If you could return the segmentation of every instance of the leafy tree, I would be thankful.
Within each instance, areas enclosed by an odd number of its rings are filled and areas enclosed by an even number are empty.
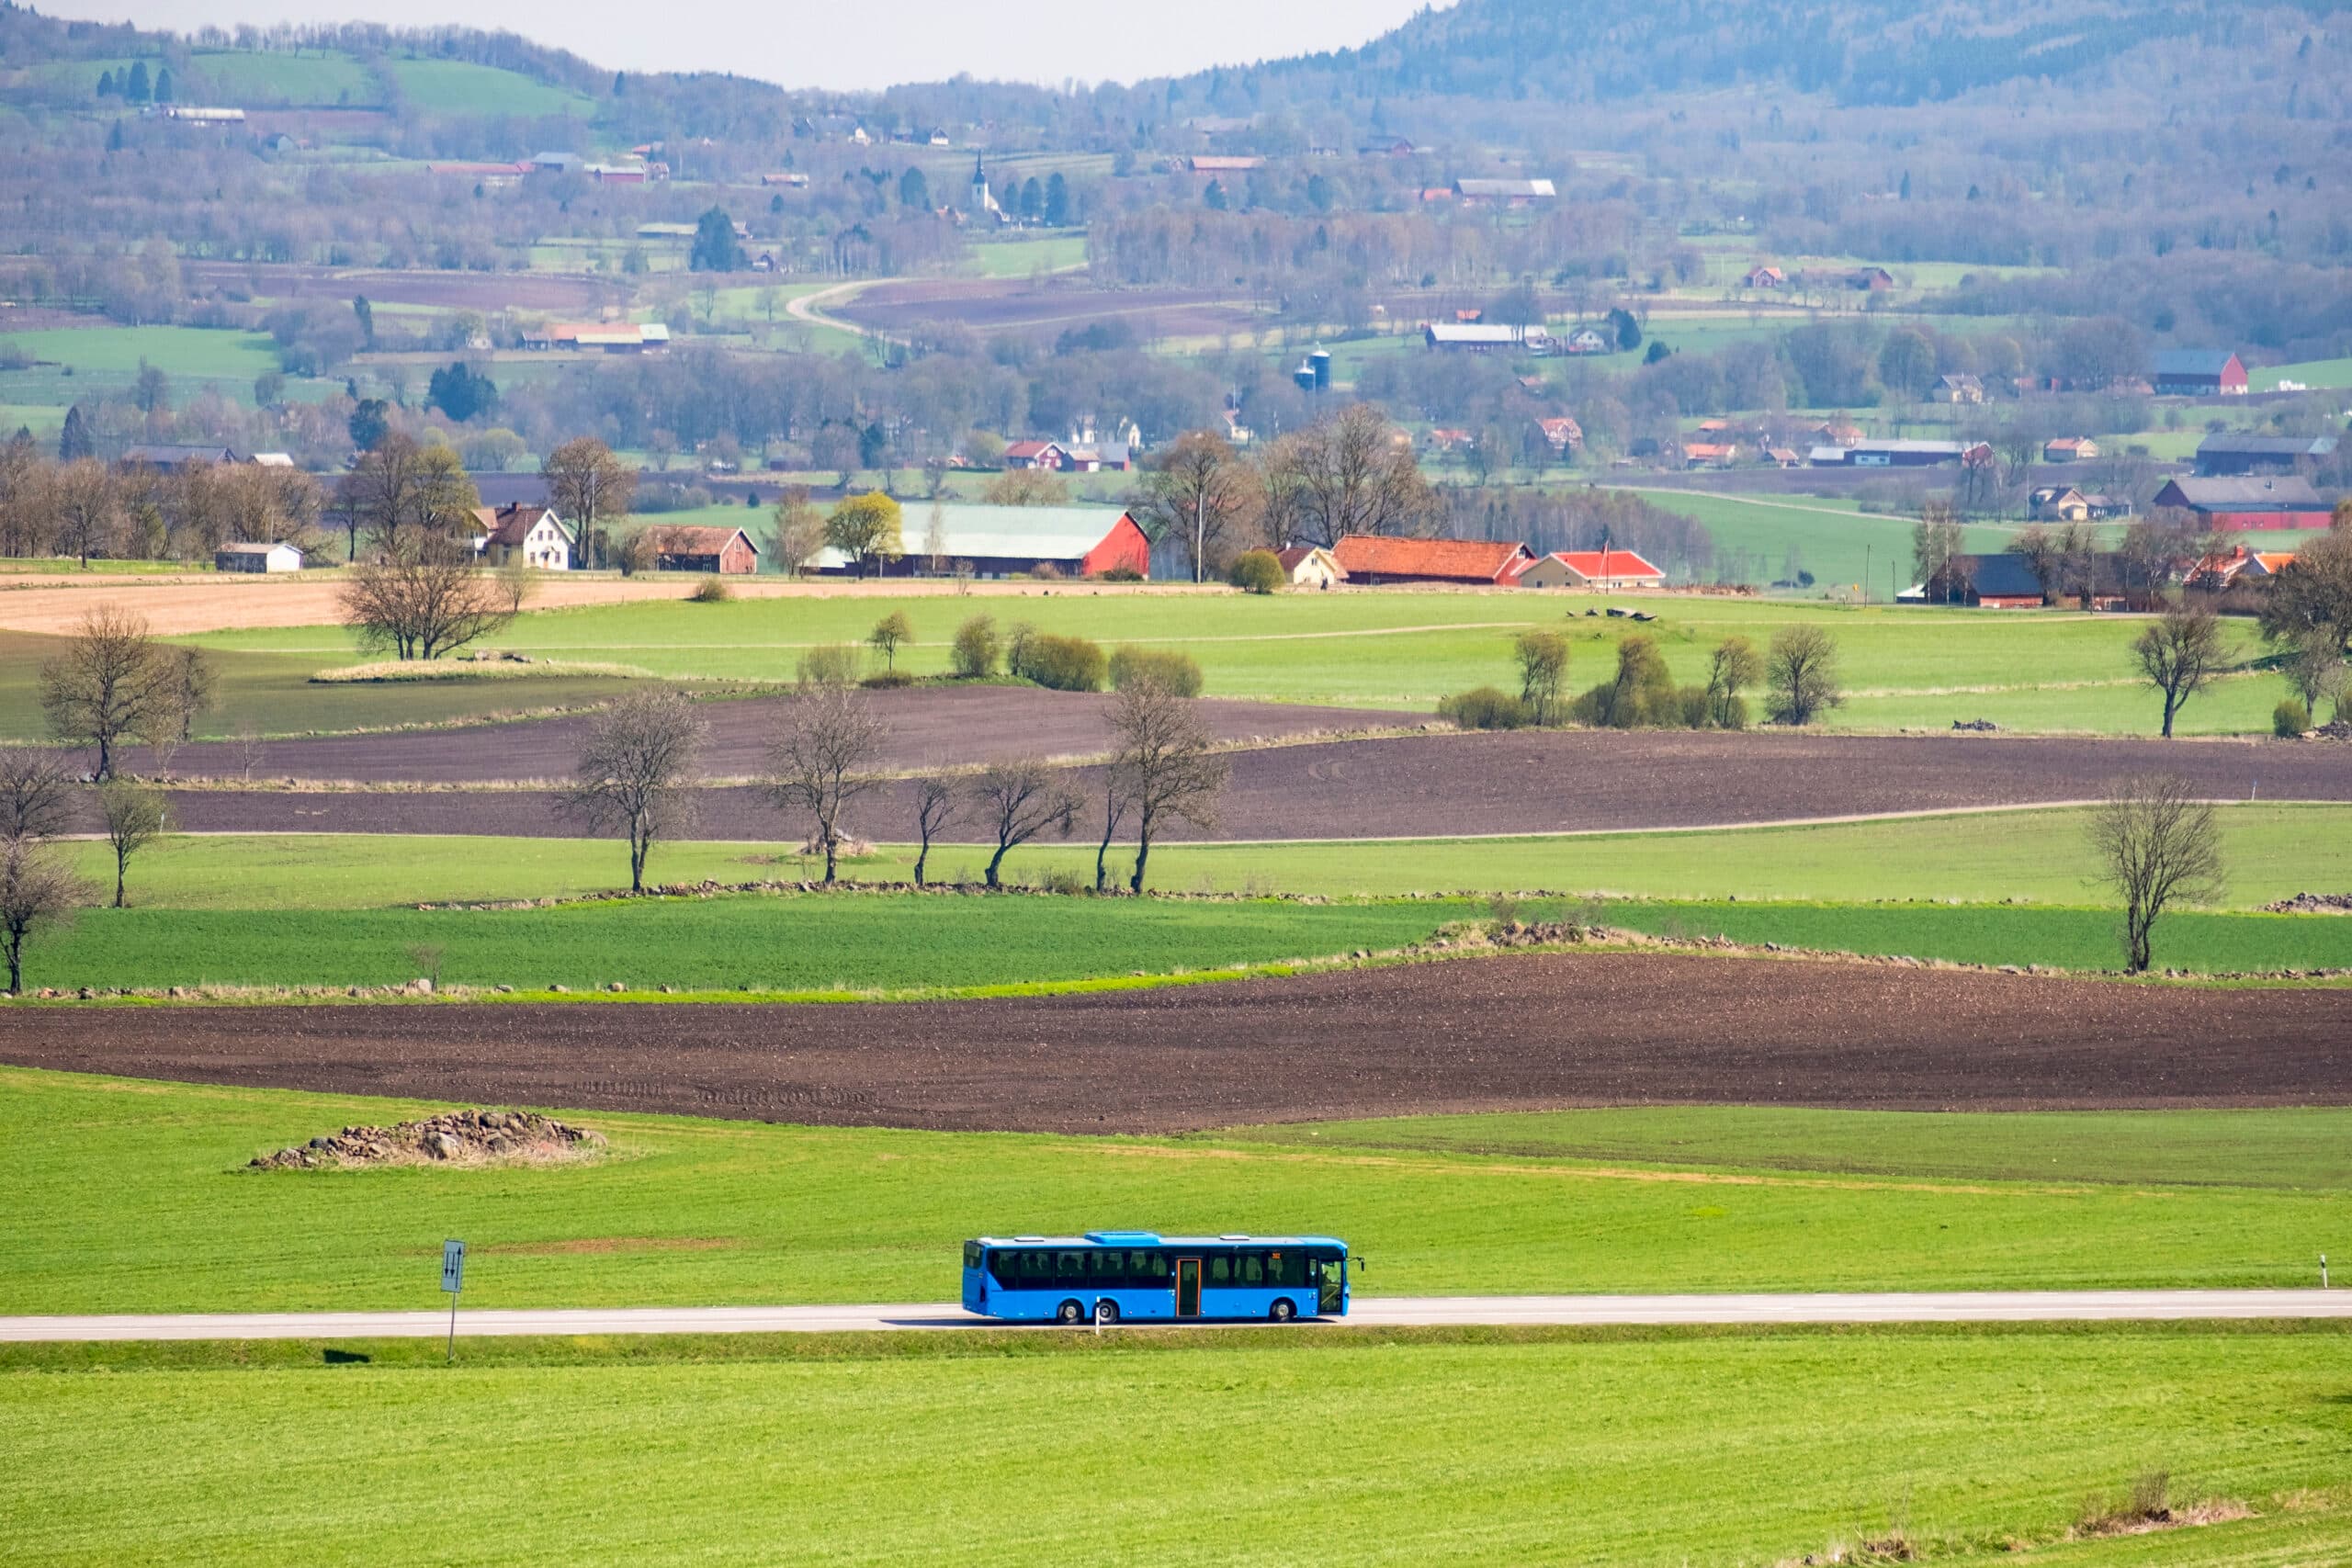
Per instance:
[[[1284,577],[1279,558],[1272,551],[1261,548],[1245,551],[1235,557],[1228,571],[1227,580],[1231,586],[1250,593],[1264,595],[1278,592],[1283,584]]]
[[[2177,712],[2189,698],[2208,687],[2226,665],[2226,647],[2216,615],[2203,607],[2173,606],[2145,628],[2132,645],[2132,657],[2144,682],[2158,692],[2163,699],[2162,736],[2172,739]]]
[[[493,380],[474,371],[460,360],[432,373],[428,385],[428,402],[454,421],[462,423],[492,412],[498,404],[498,389]]]
[[[124,97],[130,103],[145,103],[151,101],[152,92],[149,75],[144,62],[133,62],[124,85]]]
[[[775,503],[772,534],[772,555],[776,570],[788,576],[797,576],[827,543],[827,519],[810,499],[808,486],[789,486]]]
[[[2299,549],[2295,559],[2284,566],[2269,587],[2260,611],[2260,625],[2265,637],[2272,641],[2300,645],[2307,639],[2330,640],[2339,651],[2352,650],[2352,522],[2336,525]]]
[[[699,272],[729,272],[741,269],[745,263],[742,249],[736,236],[732,219],[724,209],[715,206],[700,215],[690,253],[690,270]]]
[[[364,344],[367,349],[372,351],[376,346],[376,332],[370,301],[363,295],[354,296],[352,303],[354,312],[362,333]]]
[[[894,611],[877,622],[867,637],[868,644],[886,656],[886,670],[895,672],[895,655],[899,647],[911,645],[914,640],[911,623],[903,612]]]
[[[380,445],[390,428],[390,412],[389,402],[380,399],[367,399],[358,400],[347,421],[347,432],[355,446],[364,453]]]
[[[1044,204],[1044,220],[1049,227],[1068,227],[1071,220],[1071,205],[1068,182],[1063,172],[1056,171],[1050,175],[1046,185]]]
[[[1629,351],[1641,347],[1643,341],[1642,329],[1636,318],[1628,310],[1621,307],[1611,309],[1607,318],[1621,351]]]
[[[919,166],[910,165],[901,175],[899,185],[899,199],[900,206],[910,210],[930,211],[932,207],[926,178]]]
[[[117,96],[118,87],[110,70],[103,70],[96,90],[97,96],[102,97]]]
[[[58,451],[59,461],[68,463],[95,457],[95,445],[78,402],[69,407],[62,427]]]
[[[159,67],[154,79],[153,95],[154,102],[160,104],[172,102],[174,95],[174,81],[168,67]]]
[[[1034,222],[1042,218],[1044,202],[1041,185],[1033,175],[1023,183],[1020,193],[1019,216],[1024,220]]]
[[[984,679],[996,675],[1002,647],[994,618],[986,615],[978,615],[968,618],[958,626],[951,646],[951,668],[960,679]]]
[[[1907,401],[1922,398],[1936,379],[1936,350],[1925,334],[1915,328],[1905,328],[1890,334],[1880,351],[1878,367],[1881,382]]]
[[[1204,205],[1213,210],[1223,211],[1228,209],[1228,198],[1221,180],[1211,179],[1204,193]]]
[[[1749,638],[1735,636],[1717,646],[1711,657],[1707,693],[1708,722],[1717,728],[1734,729],[1744,728],[1747,719],[1743,690],[1755,684],[1763,675],[1763,661]]]
[[[1520,632],[1513,639],[1513,652],[1520,668],[1521,682],[1521,699],[1529,716],[1530,722],[1540,727],[1553,724],[1557,715],[1561,690],[1569,662],[1569,646],[1566,637],[1559,632],[1537,629]]]
[[[1643,360],[1645,365],[1657,365],[1670,357],[1672,351],[1663,340],[1651,340]]]
[[[846,498],[832,509],[826,521],[826,543],[849,558],[855,576],[864,578],[870,564],[878,570],[885,563],[903,557],[902,510],[898,501],[877,491],[864,495]]]

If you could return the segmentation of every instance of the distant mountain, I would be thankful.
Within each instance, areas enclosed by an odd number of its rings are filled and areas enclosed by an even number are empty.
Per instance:
[[[2279,17],[2312,25],[2352,7],[2352,0],[2290,0],[2217,6],[2188,0],[1984,0],[1964,6],[1893,0],[1465,0],[1451,8],[1428,10],[1364,47],[1189,77],[1183,84],[1213,102],[1453,96],[1577,103],[1766,82],[1859,104],[1909,104],[1946,98],[2014,79],[2063,80],[2149,42],[2196,37],[2220,44]]]

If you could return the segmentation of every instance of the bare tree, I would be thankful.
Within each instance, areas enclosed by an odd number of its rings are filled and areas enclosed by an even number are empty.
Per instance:
[[[456,453],[444,446],[421,446],[404,434],[393,433],[361,456],[338,487],[338,502],[347,515],[353,560],[357,561],[359,538],[364,534],[375,550],[389,558],[419,558],[428,543],[457,538],[468,526],[480,497]]]
[[[826,545],[826,521],[823,512],[811,502],[808,486],[792,486],[785,490],[775,509],[772,536],[773,555],[777,570],[788,577],[797,575]]]
[[[1038,758],[1024,758],[992,763],[972,781],[967,797],[974,812],[995,836],[997,847],[985,871],[986,885],[992,890],[1001,886],[1001,866],[1010,852],[1049,829],[1067,839],[1073,826],[1079,803],[1057,773]]]
[[[1767,713],[1773,723],[1789,726],[1804,726],[1826,709],[1841,706],[1845,700],[1838,679],[1836,639],[1823,627],[1812,625],[1792,625],[1775,634],[1769,646],[1765,672]]]
[[[429,660],[497,631],[512,622],[521,604],[515,583],[477,570],[466,547],[458,541],[426,538],[383,559],[354,565],[337,592],[344,622],[356,632],[364,647],[391,650],[397,659]]]
[[[1154,538],[1179,541],[1196,583],[1220,569],[1231,540],[1247,536],[1259,516],[1262,500],[1254,469],[1239,458],[1226,439],[1206,431],[1183,434],[1152,463],[1143,479],[1132,513]]]
[[[1569,662],[1569,646],[1566,637],[1558,632],[1540,629],[1520,632],[1513,639],[1513,653],[1521,670],[1521,700],[1532,723],[1540,727],[1553,724],[1558,716],[1560,694]]]
[[[170,814],[167,799],[161,790],[128,780],[112,779],[98,786],[97,795],[107,839],[114,854],[116,872],[113,908],[126,908],[127,864],[137,852],[170,829]]]
[[[1123,786],[1136,819],[1137,851],[1129,887],[1141,894],[1155,833],[1168,818],[1177,818],[1205,829],[1215,826],[1217,803],[1230,778],[1230,759],[1214,750],[1216,741],[1191,700],[1175,694],[1151,680],[1134,681],[1114,695],[1110,717],[1116,748],[1112,773],[1125,775]]]
[[[169,685],[169,673],[144,617],[108,602],[85,612],[65,649],[43,663],[40,675],[40,700],[51,731],[62,739],[96,745],[99,753],[95,775],[102,782],[114,776],[115,749],[124,738],[143,733],[155,722]]]
[[[1108,880],[1108,850],[1135,801],[1132,777],[1123,762],[1114,761],[1102,770],[1102,829],[1098,847],[1094,890],[1099,895],[1106,890]]]
[[[82,458],[63,465],[55,471],[48,491],[55,549],[75,557],[85,568],[92,556],[107,556],[117,547],[126,524],[124,486],[119,478],[95,458]]]
[[[960,803],[954,779],[935,771],[915,778],[913,787],[920,838],[919,852],[913,866],[913,879],[918,888],[926,886],[927,859],[934,838],[947,827],[956,815]]]
[[[7,995],[21,995],[24,949],[33,936],[45,930],[71,923],[74,910],[91,900],[92,890],[43,844],[31,837],[0,838],[0,944],[5,946],[8,974]]]
[[[2162,736],[2172,738],[2177,711],[2192,696],[2208,687],[2226,665],[2225,645],[2216,616],[2207,608],[2176,606],[2166,610],[2135,639],[2131,652],[2144,682],[2159,693],[2164,701]]]
[[[1433,525],[1438,513],[1434,494],[1420,473],[1410,446],[1378,408],[1359,402],[1276,442],[1268,456],[1264,479],[1272,520],[1280,525],[1281,535],[1329,547],[1349,534],[1421,533]]]
[[[2340,707],[2346,683],[2347,668],[2340,642],[2330,631],[2309,628],[2293,637],[2280,667],[2283,674],[2302,701],[2306,710],[2316,723],[2323,701],[2332,701]]]
[[[854,690],[838,686],[810,684],[793,702],[786,728],[773,750],[768,794],[780,809],[804,811],[813,818],[825,857],[825,884],[835,883],[843,814],[850,804],[885,782],[874,773],[888,730],[867,699]]]
[[[599,831],[622,830],[629,840],[631,891],[642,891],[644,865],[655,842],[684,831],[695,819],[696,763],[707,727],[686,694],[668,688],[629,693],[600,714],[592,725],[575,771],[574,783],[562,797],[562,808]]]
[[[2211,805],[2192,795],[2188,782],[2171,773],[2126,777],[2111,785],[2103,803],[2092,812],[2088,838],[2101,863],[2100,883],[2117,892],[2124,906],[2123,943],[2127,971],[2137,975],[2151,966],[2151,931],[2171,902],[2210,899],[2220,895],[2222,872]]]
[[[249,720],[239,725],[232,740],[242,780],[249,784],[266,760],[267,752],[266,739],[257,725]]]
[[[29,747],[0,748],[0,839],[49,838],[67,831],[74,822],[73,793],[74,781],[62,752]]]
[[[616,457],[602,441],[582,436],[555,447],[543,461],[541,472],[547,486],[548,506],[573,528],[581,570],[593,570],[605,558],[607,530],[628,517],[637,481],[637,472]]]

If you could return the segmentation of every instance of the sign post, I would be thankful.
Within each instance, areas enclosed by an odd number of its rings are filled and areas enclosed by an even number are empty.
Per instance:
[[[459,1239],[446,1239],[442,1258],[441,1289],[450,1296],[450,1321],[447,1360],[454,1363],[454,1339],[458,1295],[461,1292],[466,1244]]]

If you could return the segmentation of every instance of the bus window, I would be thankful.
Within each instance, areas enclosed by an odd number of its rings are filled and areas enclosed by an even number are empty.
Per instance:
[[[1237,1260],[1238,1276],[1238,1282],[1248,1287],[1261,1286],[1265,1282],[1263,1255],[1252,1252],[1240,1255]]]
[[[1268,1254],[1268,1283],[1280,1288],[1296,1288],[1306,1284],[1304,1255],[1296,1251],[1278,1252]]]
[[[1084,1286],[1089,1275],[1088,1255],[1079,1252],[1063,1252],[1056,1255],[1056,1277],[1057,1284],[1069,1287]]]
[[[964,1267],[968,1269],[981,1268],[984,1251],[978,1242],[967,1242],[964,1248]]]
[[[1102,1289],[1124,1289],[1127,1283],[1125,1252],[1117,1249],[1108,1249],[1095,1254],[1092,1276],[1093,1286]]]
[[[1337,1314],[1342,1305],[1340,1265],[1335,1260],[1320,1259],[1312,1263],[1311,1271],[1317,1292],[1318,1312],[1327,1314]]]
[[[1135,1288],[1167,1288],[1170,1280],[1166,1255],[1152,1251],[1136,1251],[1130,1255],[1130,1280]]]
[[[1229,1287],[1233,1280],[1234,1260],[1227,1256],[1217,1256],[1210,1258],[1207,1265],[1208,1270],[1206,1283],[1213,1288]]]

